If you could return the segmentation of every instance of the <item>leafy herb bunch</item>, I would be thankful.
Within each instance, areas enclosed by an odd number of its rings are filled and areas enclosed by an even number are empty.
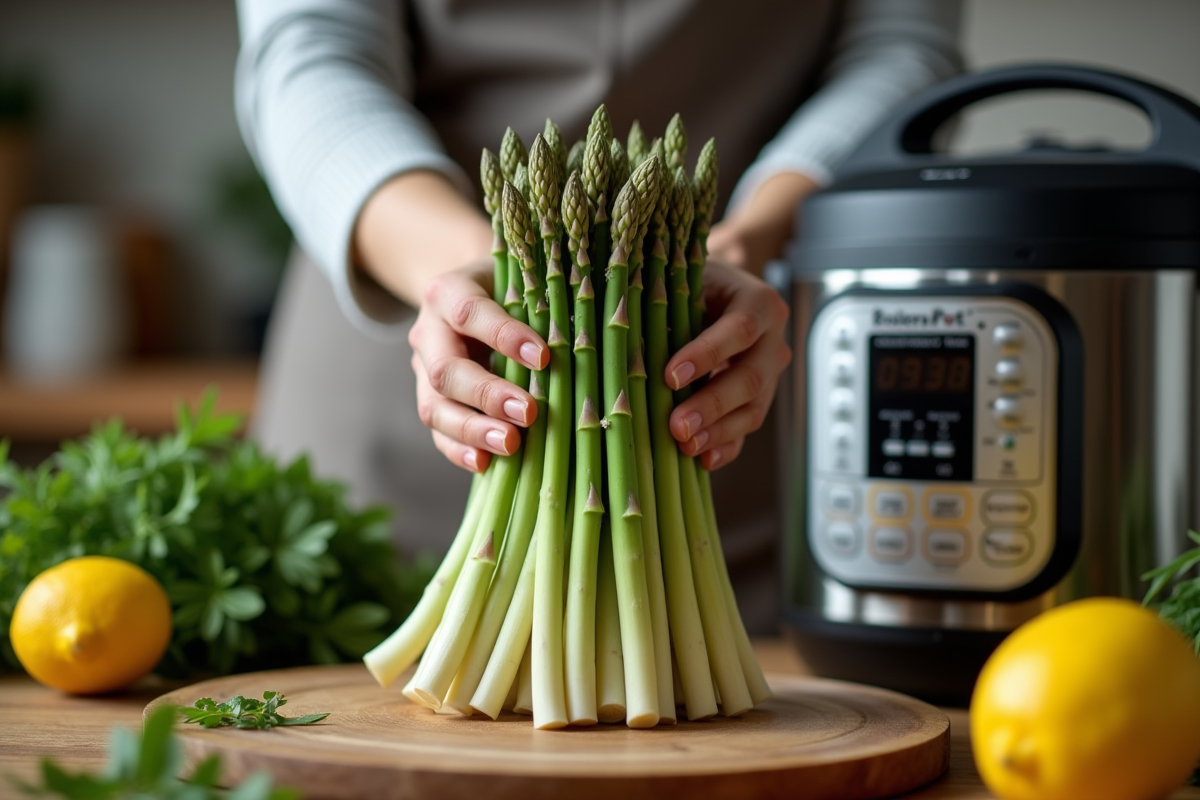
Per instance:
[[[19,668],[7,634],[16,600],[32,577],[65,559],[85,555],[109,555],[141,565],[163,584],[172,603],[174,627],[171,643],[158,672],[179,676],[263,669],[307,663],[331,663],[360,657],[405,618],[431,571],[426,563],[401,562],[390,541],[389,510],[378,506],[355,512],[346,505],[344,485],[315,479],[304,457],[282,466],[249,441],[239,440],[240,416],[214,413],[215,394],[208,393],[195,410],[179,408],[176,433],[154,440],[136,436],[116,421],[102,425],[80,440],[64,444],[59,452],[35,469],[23,470],[8,459],[7,444],[0,446],[0,487],[9,491],[0,504],[0,651],[9,665]]]
[[[1192,643],[1200,655],[1200,576],[1194,575],[1186,579],[1184,575],[1200,564],[1200,546],[1183,552],[1172,562],[1143,574],[1142,579],[1152,581],[1142,603],[1149,606],[1168,586],[1174,584],[1169,595],[1155,606],[1162,618],[1179,628]],[[1200,532],[1188,531],[1188,538],[1196,544],[1200,545]]]

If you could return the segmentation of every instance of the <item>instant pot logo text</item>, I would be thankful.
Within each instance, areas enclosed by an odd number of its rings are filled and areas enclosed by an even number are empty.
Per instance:
[[[898,310],[890,312],[880,309],[875,309],[873,320],[875,326],[926,328],[934,327],[941,328],[964,327],[965,323],[962,311],[948,311],[936,308],[927,314],[913,313],[902,310]]]

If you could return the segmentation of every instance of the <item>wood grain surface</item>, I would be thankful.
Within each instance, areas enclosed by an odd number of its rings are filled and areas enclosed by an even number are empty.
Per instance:
[[[496,721],[437,715],[408,701],[396,689],[381,689],[360,665],[283,670],[215,679],[171,692],[153,702],[189,705],[201,697],[257,696],[271,688],[288,696],[288,715],[333,711],[325,724],[264,732],[182,726],[179,731],[190,764],[216,752],[222,755],[226,780],[235,781],[263,767],[312,798],[555,798],[623,800],[684,795],[707,798],[867,798],[891,796],[931,782],[945,772],[949,758],[949,721],[940,710],[902,695],[848,683],[776,674],[769,677],[776,697],[738,719],[717,719],[635,732],[620,724],[556,731],[534,731],[529,717],[506,714]]]

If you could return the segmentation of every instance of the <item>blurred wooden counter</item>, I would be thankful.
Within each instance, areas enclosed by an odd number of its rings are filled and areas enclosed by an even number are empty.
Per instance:
[[[119,417],[132,429],[144,435],[157,435],[174,429],[176,409],[180,401],[195,404],[209,385],[219,390],[217,409],[249,415],[254,407],[257,388],[258,364],[253,359],[236,360],[173,360],[134,362],[69,383],[40,385],[23,382],[0,370],[0,438],[8,438],[17,443],[56,443],[88,432],[95,422]]]

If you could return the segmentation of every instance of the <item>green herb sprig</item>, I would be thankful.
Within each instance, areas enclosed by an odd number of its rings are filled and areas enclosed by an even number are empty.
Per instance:
[[[106,766],[101,773],[69,773],[51,759],[42,760],[42,785],[32,785],[16,779],[10,779],[18,789],[31,796],[64,798],[68,800],[120,800],[125,797],[148,800],[299,800],[299,792],[288,788],[273,788],[270,774],[264,771],[253,773],[239,785],[227,792],[219,788],[221,781],[221,761],[218,755],[211,756],[200,763],[186,781],[176,778],[182,766],[182,749],[171,732],[179,711],[171,705],[156,710],[146,721],[141,736],[125,728],[114,728]]]
[[[277,709],[288,702],[281,692],[265,691],[262,701],[237,695],[220,704],[210,698],[200,698],[191,708],[185,707],[180,708],[184,723],[195,723],[207,728],[226,726],[242,729],[269,729],[273,727],[309,725],[322,721],[329,716],[329,712],[311,714],[290,718],[278,713]]]
[[[1184,575],[1200,564],[1200,532],[1188,531],[1188,538],[1199,546],[1183,553],[1169,563],[1145,573],[1141,578],[1152,582],[1143,600],[1143,604],[1149,606],[1167,586],[1174,582],[1171,592],[1156,608],[1163,619],[1179,628],[1193,643],[1197,653],[1200,654],[1200,576],[1194,576],[1189,579],[1182,579]]]
[[[157,672],[177,677],[263,670],[309,663],[331,663],[359,658],[404,619],[433,571],[426,561],[401,561],[391,542],[390,511],[382,507],[351,509],[342,484],[315,479],[304,457],[284,464],[261,452],[254,442],[238,438],[240,416],[215,412],[216,393],[208,392],[195,410],[181,406],[175,432],[155,440],[135,435],[116,421],[100,425],[88,436],[64,444],[59,452],[34,469],[23,469],[9,460],[7,445],[0,442],[0,664],[20,669],[7,635],[14,604],[29,581],[44,570],[68,558],[86,555],[109,555],[139,564],[162,583],[172,604],[174,628],[170,646]]]

